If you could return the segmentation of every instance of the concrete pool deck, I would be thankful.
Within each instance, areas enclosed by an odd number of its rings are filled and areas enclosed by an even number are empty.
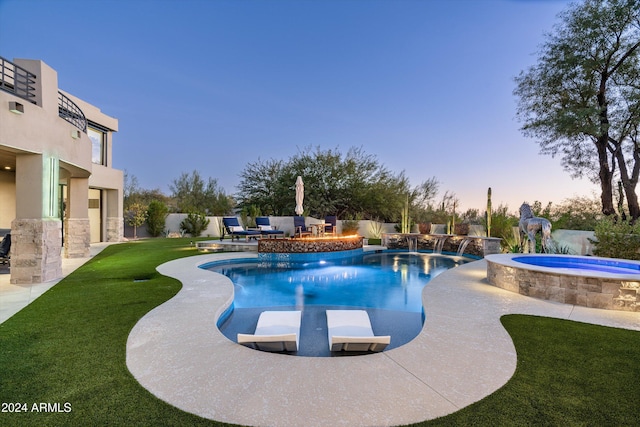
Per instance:
[[[256,351],[230,341],[215,326],[219,316],[233,300],[233,285],[227,277],[198,268],[202,264],[216,260],[257,257],[247,252],[204,255],[176,260],[157,267],[160,273],[180,280],[183,286],[176,296],[145,315],[131,331],[127,344],[127,366],[136,379],[157,397],[183,410],[214,420],[250,426],[333,425],[364,426],[392,426],[418,422],[452,413],[494,392],[510,379],[516,368],[516,353],[512,342],[499,320],[502,315],[515,313],[545,316],[629,329],[640,330],[640,313],[600,310],[534,299],[491,286],[486,279],[486,260],[475,261],[444,272],[430,282],[423,292],[426,321],[421,333],[406,345],[381,353],[349,357],[300,357]]]

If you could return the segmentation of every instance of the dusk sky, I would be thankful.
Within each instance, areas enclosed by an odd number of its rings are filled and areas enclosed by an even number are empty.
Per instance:
[[[573,180],[556,159],[540,155],[537,141],[523,137],[515,117],[514,77],[536,62],[536,51],[569,2],[561,0],[333,0],[181,0],[0,0],[0,57],[40,59],[57,71],[60,88],[100,108],[102,112],[119,120],[119,132],[114,135],[114,167],[135,176],[143,189],[159,188],[168,196],[170,183],[182,173],[198,170],[204,178],[213,177],[228,194],[236,194],[239,175],[248,162],[287,158],[308,147],[346,151],[351,147],[361,147],[394,173],[404,171],[414,187],[432,176],[440,182],[440,197],[446,190],[458,196],[461,211],[471,208],[485,209],[487,188],[492,187],[494,207],[504,202],[514,213],[523,201],[557,202],[579,195],[590,196],[598,188],[586,180]]]

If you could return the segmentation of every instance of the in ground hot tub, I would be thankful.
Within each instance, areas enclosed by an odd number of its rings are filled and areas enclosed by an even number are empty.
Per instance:
[[[528,296],[587,307],[631,311],[640,311],[640,262],[628,260],[582,256],[535,254],[498,254],[485,257],[487,261],[487,279],[492,285]]]

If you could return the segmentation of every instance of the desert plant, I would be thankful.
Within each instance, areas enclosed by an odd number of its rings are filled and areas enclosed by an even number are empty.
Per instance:
[[[382,235],[382,229],[383,231],[382,223],[381,223],[376,220],[370,222],[369,230],[371,238],[376,239],[381,239]]]
[[[156,200],[152,200],[149,204],[147,211],[146,222],[147,226],[147,230],[150,235],[154,237],[160,236],[164,232],[165,222],[166,218],[168,214],[168,208],[165,204],[160,201]]]
[[[342,223],[342,234],[345,235],[350,235],[357,234],[359,229],[359,220],[343,220]]]
[[[186,233],[190,234],[193,237],[197,237],[201,235],[203,231],[207,228],[210,222],[203,213],[194,212],[190,212],[187,216],[180,224],[180,229]]]
[[[633,224],[623,221],[614,222],[610,217],[606,217],[597,224],[594,231],[595,239],[589,239],[595,246],[593,251],[595,255],[605,257],[640,260],[640,222]]]

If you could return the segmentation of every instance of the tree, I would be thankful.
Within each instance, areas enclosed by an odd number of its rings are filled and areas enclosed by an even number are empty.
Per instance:
[[[233,209],[233,200],[225,194],[224,190],[218,186],[217,181],[210,177],[206,183],[201,177],[198,171],[194,170],[190,175],[186,173],[182,173],[180,177],[174,180],[170,186],[172,193],[172,197],[176,200],[178,212],[201,212],[207,215],[226,215]]]
[[[149,204],[147,210],[146,222],[147,226],[147,231],[151,236],[156,237],[163,233],[165,226],[165,221],[168,214],[168,210],[167,206],[163,203],[157,200],[152,200]]]
[[[156,189],[150,190],[141,188],[138,183],[138,178],[134,175],[130,174],[125,169],[124,174],[124,209],[127,210],[131,205],[136,204],[149,205],[154,200],[160,201],[161,203],[168,204],[170,199],[162,193],[160,189]]]
[[[309,215],[320,217],[335,215],[343,219],[361,217],[365,219],[397,220],[400,214],[402,205],[409,190],[409,184],[403,173],[395,175],[383,167],[374,156],[367,154],[360,148],[352,148],[344,155],[337,149],[322,150],[309,147],[301,150],[287,161],[278,160],[258,161],[248,164],[240,175],[241,179],[238,196],[238,206],[244,209],[255,205],[264,215],[293,215],[295,206],[295,182],[297,176],[302,176],[305,185],[304,208]]]
[[[575,177],[588,176],[592,181],[600,184],[602,211],[604,215],[616,215],[613,194],[614,181],[617,176],[622,182],[626,196],[630,215],[634,220],[640,217],[640,208],[635,190],[640,172],[640,143],[638,131],[640,126],[640,0],[588,0],[572,5],[560,17],[561,21],[548,36],[540,51],[537,64],[517,76],[514,93],[519,99],[517,117],[523,124],[522,130],[525,135],[536,138],[544,154],[561,155],[563,166]]]
[[[138,203],[133,203],[126,212],[125,217],[127,224],[134,227],[134,239],[138,238],[137,237],[137,227],[143,225],[146,219],[147,207],[143,205]]]

